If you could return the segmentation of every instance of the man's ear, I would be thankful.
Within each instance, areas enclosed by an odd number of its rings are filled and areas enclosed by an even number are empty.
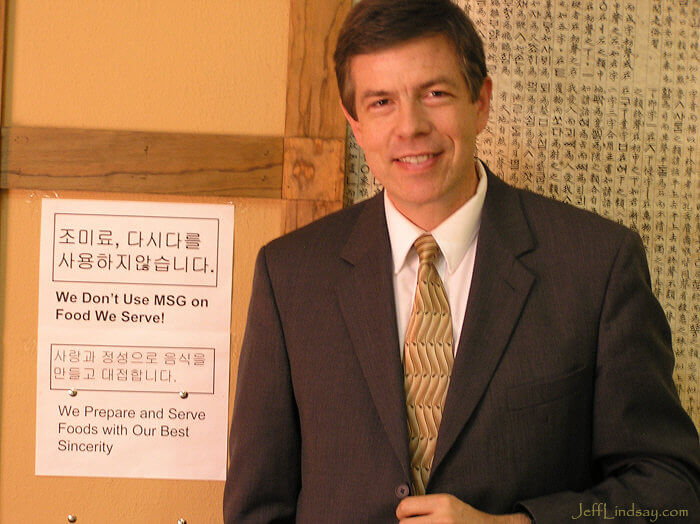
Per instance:
[[[477,117],[476,122],[477,126],[476,131],[478,135],[481,131],[486,127],[490,110],[490,103],[492,95],[492,79],[487,75],[484,79],[480,90],[479,97],[476,102],[477,106]]]
[[[362,148],[362,137],[361,126],[358,120],[354,119],[349,113],[341,100],[340,105],[342,110],[353,132],[353,134],[358,144]]]

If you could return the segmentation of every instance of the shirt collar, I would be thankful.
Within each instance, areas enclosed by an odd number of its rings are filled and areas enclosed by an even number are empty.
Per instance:
[[[464,204],[431,232],[437,243],[446,261],[448,274],[454,272],[464,257],[469,247],[474,241],[479,230],[481,214],[487,189],[487,176],[482,161],[476,160],[477,173],[479,180],[475,194]],[[413,244],[418,237],[426,232],[414,224],[398,211],[385,192],[384,197],[386,219],[391,245],[395,273],[399,272],[403,267]]]

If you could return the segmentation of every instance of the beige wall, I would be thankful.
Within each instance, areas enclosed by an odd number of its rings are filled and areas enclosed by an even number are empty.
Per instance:
[[[257,135],[283,135],[284,129],[289,0],[65,0],[13,0],[8,5],[8,59],[6,69],[5,125],[41,126],[194,132]]]
[[[9,1],[4,125],[171,131],[256,135],[282,135],[284,126],[289,5],[288,0],[152,0],[147,2],[134,0],[20,0]],[[37,305],[40,201],[42,196],[74,198],[167,199],[124,194],[35,192],[11,189],[0,194],[0,418],[0,522],[65,522],[69,512],[78,515],[78,522],[174,522],[183,517],[190,523],[220,521],[223,482],[34,477]],[[280,200],[167,197],[171,200],[206,202],[232,202],[236,207],[234,294],[232,321],[232,358],[235,362],[247,307],[254,255],[260,244],[284,231],[284,202]]]

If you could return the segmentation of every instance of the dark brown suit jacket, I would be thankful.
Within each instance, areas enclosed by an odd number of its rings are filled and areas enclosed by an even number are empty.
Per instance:
[[[680,406],[672,378],[673,359],[669,329],[662,310],[651,291],[644,250],[637,234],[598,216],[510,187],[490,173],[471,290],[427,492],[448,492],[481,510],[497,514],[525,508],[541,523],[565,523],[596,502],[606,502],[608,514],[619,508],[687,508],[692,519],[700,519],[698,496],[698,439],[694,426]],[[230,467],[224,495],[225,522],[392,522],[397,504],[409,491],[408,450],[402,374],[392,286],[392,261],[381,195],[269,243],[259,254],[241,357],[230,440]]]

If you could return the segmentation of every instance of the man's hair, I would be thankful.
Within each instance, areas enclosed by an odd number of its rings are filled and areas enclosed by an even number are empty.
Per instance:
[[[355,104],[355,92],[350,73],[351,59],[357,55],[378,52],[420,37],[444,35],[454,47],[459,59],[460,67],[472,97],[472,101],[476,101],[487,73],[483,43],[472,22],[461,9],[450,0],[364,0],[352,8],[341,28],[334,56],[337,81],[343,105],[351,116],[357,120]]]

